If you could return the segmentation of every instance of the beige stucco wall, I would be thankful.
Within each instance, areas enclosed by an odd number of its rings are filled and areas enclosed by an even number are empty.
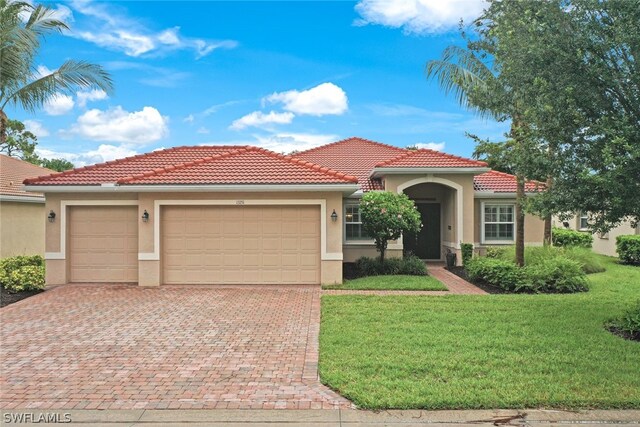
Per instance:
[[[544,220],[537,216],[530,214],[525,214],[525,245],[536,246],[540,246],[543,244],[544,236]],[[481,248],[489,246],[496,246],[495,244],[487,245],[482,242],[481,228],[482,224],[482,212],[481,203],[515,204],[515,199],[507,199],[503,198],[497,199],[482,199],[475,199],[475,205],[474,238],[473,240],[475,249]],[[516,242],[505,242],[504,245],[511,245]]]
[[[44,255],[45,249],[45,225],[46,221],[45,207],[44,203],[30,203],[2,201],[0,204],[0,258],[4,258],[19,255]]]
[[[609,256],[617,257],[618,255],[616,251],[616,236],[640,234],[640,227],[632,228],[631,223],[627,221],[609,231],[610,232],[604,234],[596,233],[593,234],[593,244],[592,248],[594,252]],[[571,229],[575,230],[579,229],[579,217],[573,217],[567,221],[569,224]],[[564,222],[555,217],[552,222],[554,227],[564,228],[562,223]]]
[[[138,238],[139,252],[148,258],[154,251],[154,225],[156,220],[155,201],[160,200],[224,200],[235,201],[260,200],[296,200],[305,199],[326,200],[326,253],[338,257],[342,252],[342,192],[293,192],[283,193],[273,192],[251,193],[211,193],[199,192],[197,193],[51,193],[47,195],[46,211],[53,210],[59,215],[55,223],[46,223],[46,252],[56,253],[60,251],[61,201],[81,200],[85,201],[128,200],[137,200],[139,218],[146,209],[150,215],[149,221],[145,223],[139,220]],[[138,265],[138,284],[142,286],[156,286],[161,284],[161,260],[153,259],[142,259]],[[68,283],[68,255],[65,260],[47,259],[47,284]],[[321,279],[323,283],[342,283],[342,259],[333,259],[321,261]],[[339,216],[339,221],[333,222],[330,216],[334,209]]]

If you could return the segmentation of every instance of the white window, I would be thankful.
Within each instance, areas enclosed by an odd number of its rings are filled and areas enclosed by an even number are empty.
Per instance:
[[[344,214],[345,222],[345,239],[349,241],[358,240],[370,240],[370,238],[363,229],[358,204],[345,204],[345,216]]]
[[[580,214],[579,218],[579,222],[578,227],[579,225],[579,230],[587,230],[589,229],[588,216],[587,214]]]
[[[515,206],[511,204],[485,204],[483,211],[483,240],[486,242],[513,242],[515,234]]]

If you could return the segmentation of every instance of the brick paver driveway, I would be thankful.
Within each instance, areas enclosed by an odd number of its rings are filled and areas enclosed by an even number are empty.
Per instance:
[[[0,353],[0,408],[78,409],[155,408],[332,408],[349,406],[349,402],[319,383],[317,375],[320,288],[315,286],[259,287],[177,287],[143,288],[125,285],[67,285],[0,309],[2,339]]]

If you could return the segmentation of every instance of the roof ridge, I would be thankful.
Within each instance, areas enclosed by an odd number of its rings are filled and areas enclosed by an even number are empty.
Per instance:
[[[483,161],[473,159],[455,155],[431,149],[423,148],[419,148],[421,149],[409,150],[409,152],[391,159],[379,163],[374,167],[380,167],[391,164],[397,161],[405,158],[410,157],[422,152],[422,153],[426,152],[449,158],[477,163],[479,167],[480,165],[488,167],[488,163]]]
[[[316,147],[306,150],[297,153],[297,155],[306,154],[312,153],[320,149],[337,145],[346,142],[350,140],[358,140],[370,143],[389,148],[400,150],[407,150],[404,148],[395,146],[388,144],[383,143],[365,138],[354,136],[348,137],[337,141],[326,144],[320,145]]]
[[[44,179],[71,175],[78,172],[116,164],[120,164],[137,159],[144,158],[167,152],[190,148],[203,148],[216,147],[215,145],[193,146],[181,145],[183,146],[177,146],[165,148],[147,153],[143,153],[112,160],[101,162],[94,164],[71,169],[66,171],[49,174],[27,179],[22,183],[27,184]],[[222,145],[217,147],[236,147],[242,148],[247,146]]]
[[[311,162],[288,155],[277,153],[267,149],[259,147],[251,147],[270,156],[284,160],[290,163],[305,167],[305,168],[319,172],[342,179],[348,180],[357,183],[359,179],[353,175],[349,175],[339,171]]]
[[[198,164],[202,164],[228,157],[249,151],[255,147],[245,146],[238,146],[238,149],[211,156],[207,156],[202,158],[154,169],[149,171],[140,173],[122,178],[116,181],[117,184],[125,184],[129,182],[148,177],[160,175],[172,171],[186,168]]]

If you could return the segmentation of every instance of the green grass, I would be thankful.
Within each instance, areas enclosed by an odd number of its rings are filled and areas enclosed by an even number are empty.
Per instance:
[[[509,295],[467,296],[455,295],[425,298],[406,296],[323,296],[320,342],[320,372],[322,381],[356,403],[359,407],[371,409],[400,408],[595,408],[640,408],[640,343],[622,339],[605,330],[603,324],[609,319],[620,316],[640,300],[640,268],[618,265],[610,258],[603,258],[608,272],[590,275],[591,292],[563,295]]]
[[[446,291],[447,289],[441,282],[432,277],[428,276],[394,275],[384,275],[382,276],[370,276],[346,281],[341,285],[323,285],[324,289],[366,290],[410,290],[433,291]]]

